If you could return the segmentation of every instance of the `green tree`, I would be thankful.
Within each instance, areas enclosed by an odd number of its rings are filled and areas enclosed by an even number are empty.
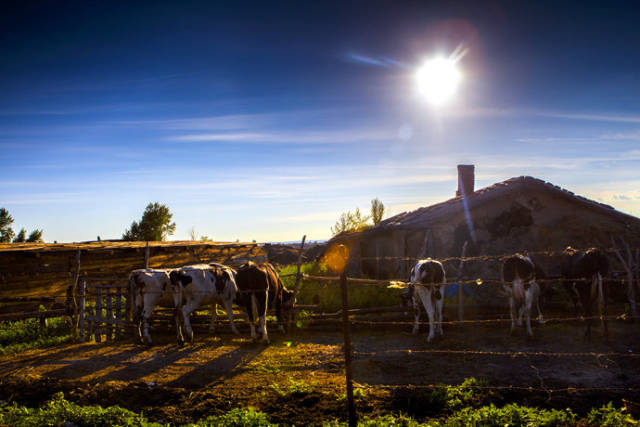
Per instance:
[[[26,232],[25,228],[21,228],[21,229],[14,239],[13,238],[13,243],[21,243],[26,242]]]
[[[29,242],[39,243],[43,242],[43,237],[42,239],[43,231],[44,230],[40,230],[36,229],[37,230],[32,231],[28,237],[26,241]]]
[[[11,226],[14,221],[8,211],[4,208],[0,208],[0,243],[10,243],[14,237],[15,234]]]
[[[364,215],[363,217],[358,207],[354,212],[349,211],[345,213],[342,213],[339,219],[331,229],[332,233],[334,236],[345,233],[359,231],[363,230],[371,226],[367,223],[370,217]]]
[[[132,241],[164,241],[168,235],[172,235],[175,231],[176,226],[175,222],[171,222],[173,216],[166,205],[156,202],[148,204],[139,222],[133,221],[130,228],[122,235],[123,240]]]
[[[382,202],[378,198],[374,198],[376,199],[371,200],[371,218],[374,225],[378,225],[382,220],[383,216],[384,216],[385,208]]]

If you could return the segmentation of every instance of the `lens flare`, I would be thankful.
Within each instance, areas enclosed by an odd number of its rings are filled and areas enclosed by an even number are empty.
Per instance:
[[[455,93],[462,78],[461,74],[456,66],[457,59],[450,59],[438,57],[427,61],[415,72],[415,77],[419,93],[427,99],[431,104],[438,105],[442,104],[451,99]]]

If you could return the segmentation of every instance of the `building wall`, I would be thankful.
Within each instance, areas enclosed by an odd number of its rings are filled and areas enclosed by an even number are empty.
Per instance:
[[[360,274],[367,277],[402,279],[408,277],[411,262],[407,260],[391,260],[375,261],[374,257],[422,257],[429,256],[440,258],[460,256],[463,243],[468,240],[467,256],[508,254],[525,251],[560,251],[569,245],[580,248],[595,246],[607,248],[611,246],[610,236],[623,236],[633,246],[640,246],[640,220],[626,220],[596,208],[585,208],[583,204],[548,191],[539,191],[507,195],[477,208],[472,208],[470,214],[474,240],[471,235],[465,214],[461,212],[412,230],[398,229],[376,234],[366,234],[355,236],[361,259],[359,263],[352,257],[352,266],[360,264]],[[499,263],[484,263],[476,268],[465,265],[465,272],[469,269],[479,275],[499,277]],[[545,260],[549,274],[557,274],[554,260]]]

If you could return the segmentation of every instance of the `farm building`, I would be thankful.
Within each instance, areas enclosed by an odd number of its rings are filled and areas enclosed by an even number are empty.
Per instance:
[[[381,278],[407,278],[413,258],[429,256],[439,258],[460,257],[464,242],[468,242],[466,256],[510,254],[521,251],[560,251],[569,245],[581,248],[593,246],[611,248],[611,236],[622,237],[633,246],[640,245],[640,219],[621,212],[608,205],[591,200],[540,179],[528,176],[515,177],[478,190],[474,190],[474,165],[459,165],[458,170],[458,190],[455,197],[440,203],[396,215],[365,231],[338,236],[330,243],[344,243],[350,248],[349,275]],[[494,266],[493,276],[500,274]],[[554,274],[552,265],[548,273]]]

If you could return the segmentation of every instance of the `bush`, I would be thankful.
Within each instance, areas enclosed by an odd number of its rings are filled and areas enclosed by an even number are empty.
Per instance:
[[[15,403],[0,405],[0,425],[8,425],[17,427],[38,426],[60,426],[66,423],[80,427],[85,426],[160,426],[160,424],[149,422],[143,416],[117,406],[105,408],[98,406],[81,406],[64,399],[63,393],[58,393],[44,407],[37,409],[32,409],[20,406]]]
[[[637,421],[633,419],[630,415],[623,413],[622,409],[618,409],[614,407],[610,401],[609,404],[598,409],[594,408],[590,411],[587,417],[587,420],[590,425],[597,425],[605,427],[609,427],[629,425],[638,425]]]
[[[244,409],[236,408],[223,415],[219,416],[211,416],[191,426],[196,427],[262,427],[277,426],[277,424],[270,423],[264,413],[250,409]]]
[[[575,425],[576,416],[569,408],[563,411],[557,410],[549,410],[525,407],[514,404],[509,404],[499,408],[492,404],[477,409],[471,408],[465,408],[448,418],[440,425],[449,427],[478,426],[487,426],[524,425],[532,427],[560,426]]]

